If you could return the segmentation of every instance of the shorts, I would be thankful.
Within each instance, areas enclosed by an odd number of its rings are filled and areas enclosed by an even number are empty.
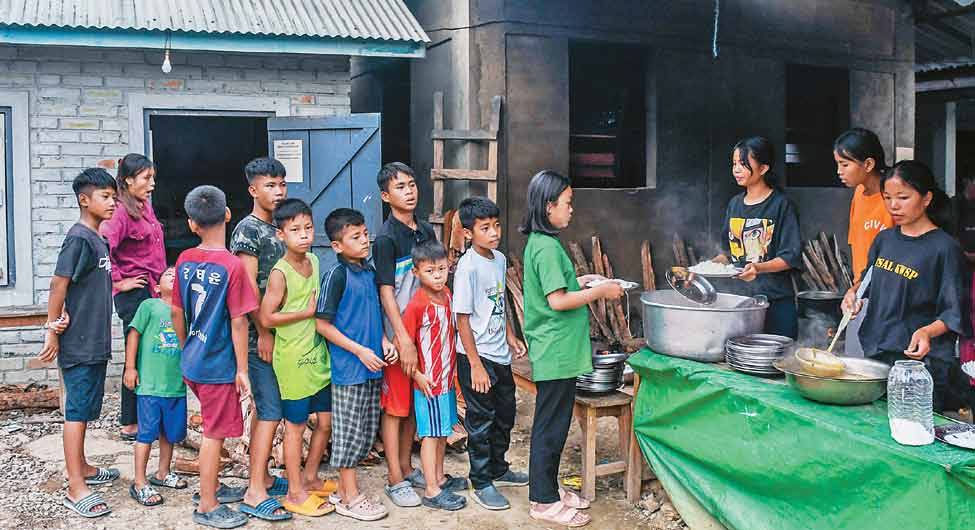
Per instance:
[[[333,397],[332,430],[332,445],[330,464],[333,468],[354,468],[367,457],[376,437],[379,428],[380,414],[380,391],[382,384],[379,379],[372,379],[356,385],[331,385]]]
[[[205,383],[198,383],[185,379],[186,384],[199,399],[201,406],[202,425],[204,437],[214,439],[236,438],[243,435],[243,418],[240,403],[240,397],[234,383],[209,384]]]
[[[415,406],[417,432],[417,436],[421,438],[428,437],[448,437],[453,431],[453,426],[458,422],[456,396],[455,390],[429,398],[424,395],[421,391],[414,389],[413,394]]]
[[[106,375],[107,361],[93,364],[82,364],[60,369],[65,390],[64,421],[79,422],[87,422],[97,420],[101,413]]]
[[[380,404],[383,411],[388,415],[402,418],[409,417],[412,413],[412,393],[413,385],[412,381],[402,370],[400,365],[397,363],[383,368],[381,400]]]
[[[166,440],[173,444],[181,442],[185,439],[187,431],[187,416],[186,397],[164,397],[145,395],[137,395],[138,427],[136,441],[140,443],[151,444],[160,438],[161,434],[165,435]]]
[[[264,362],[256,353],[252,352],[248,354],[248,370],[253,402],[256,410],[258,421],[279,421],[283,418],[282,401],[280,394],[279,385],[272,364]]]
[[[293,400],[282,400],[281,403],[285,420],[293,424],[305,424],[308,420],[309,414],[314,413],[330,413],[332,410],[332,385],[327,385],[315,394],[304,398]]]

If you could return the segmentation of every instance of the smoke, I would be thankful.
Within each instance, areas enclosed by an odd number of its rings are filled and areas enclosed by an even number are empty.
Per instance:
[[[828,317],[820,313],[809,312],[798,319],[798,345],[805,347],[810,347],[820,349],[826,349],[829,345],[836,333],[838,322],[834,319]],[[834,352],[844,352],[845,339],[841,337],[834,348]]]

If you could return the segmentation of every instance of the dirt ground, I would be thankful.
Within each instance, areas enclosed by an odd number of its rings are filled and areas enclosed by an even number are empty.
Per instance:
[[[144,530],[198,528],[191,520],[191,496],[197,489],[197,478],[189,476],[190,488],[180,491],[162,490],[166,502],[160,507],[143,508],[128,496],[128,487],[133,477],[132,445],[119,440],[114,420],[118,407],[118,395],[107,395],[102,418],[89,427],[87,450],[91,463],[119,468],[123,477],[115,483],[99,488],[114,510],[109,516],[88,521],[61,507],[60,502],[65,487],[59,415],[29,411],[0,414],[0,528],[34,529],[41,528]],[[352,525],[361,529],[446,528],[481,530],[520,528],[545,528],[528,517],[527,488],[505,488],[513,509],[499,512],[487,511],[469,500],[467,508],[451,513],[421,508],[394,508],[382,492],[386,468],[381,465],[362,469],[360,475],[366,494],[385,501],[391,516],[373,523],[354,522],[335,513],[316,519],[297,516],[290,522],[272,524],[252,519],[245,528],[260,529],[346,528]],[[597,498],[590,511],[594,521],[588,528],[601,529],[655,528],[648,510],[629,504],[625,499],[621,475],[600,478],[597,484]],[[518,392],[518,418],[508,456],[514,468],[527,471],[531,414],[533,410],[533,396]],[[574,421],[561,465],[562,477],[577,475],[581,464],[580,453],[581,435]],[[615,457],[618,445],[615,418],[601,418],[599,433],[600,452],[596,460]],[[451,474],[465,476],[468,470],[465,454],[448,454],[445,470]],[[234,485],[244,485],[243,479],[225,477],[224,482]],[[323,476],[334,477],[335,473],[323,465]],[[149,465],[150,471],[156,467],[154,459]]]

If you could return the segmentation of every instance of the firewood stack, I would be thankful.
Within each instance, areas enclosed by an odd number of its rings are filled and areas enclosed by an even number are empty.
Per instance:
[[[644,343],[642,338],[633,336],[626,317],[627,311],[623,300],[612,301],[598,300],[589,304],[589,312],[591,339],[611,346],[618,345],[627,351],[637,351]],[[608,278],[615,278],[613,268],[607,255],[603,253],[599,235],[594,235],[591,240],[592,249],[591,253],[592,259],[588,259],[581,246],[575,242],[569,242],[568,247],[577,275],[599,274]],[[519,259],[512,258],[506,276],[510,307],[514,310],[508,311],[509,325],[520,331],[524,329],[523,276],[523,266]],[[644,241],[641,250],[641,260],[643,267],[643,288],[651,291],[655,286],[649,242]]]
[[[821,232],[817,238],[807,241],[803,245],[802,256],[804,267],[801,277],[806,289],[844,293],[852,286],[852,276],[850,268],[846,262],[835,235],[831,235]]]

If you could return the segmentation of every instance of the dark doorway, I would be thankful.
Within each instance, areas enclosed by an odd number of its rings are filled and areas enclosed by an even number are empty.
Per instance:
[[[196,186],[207,184],[216,186],[225,192],[232,217],[227,233],[228,239],[236,223],[251,211],[252,204],[243,173],[243,168],[249,160],[268,155],[267,118],[263,116],[149,114],[148,127],[151,132],[151,158],[157,167],[156,189],[153,194],[153,206],[164,229],[168,263],[174,263],[180,252],[199,243],[198,237],[189,231],[183,206],[186,195]]]

